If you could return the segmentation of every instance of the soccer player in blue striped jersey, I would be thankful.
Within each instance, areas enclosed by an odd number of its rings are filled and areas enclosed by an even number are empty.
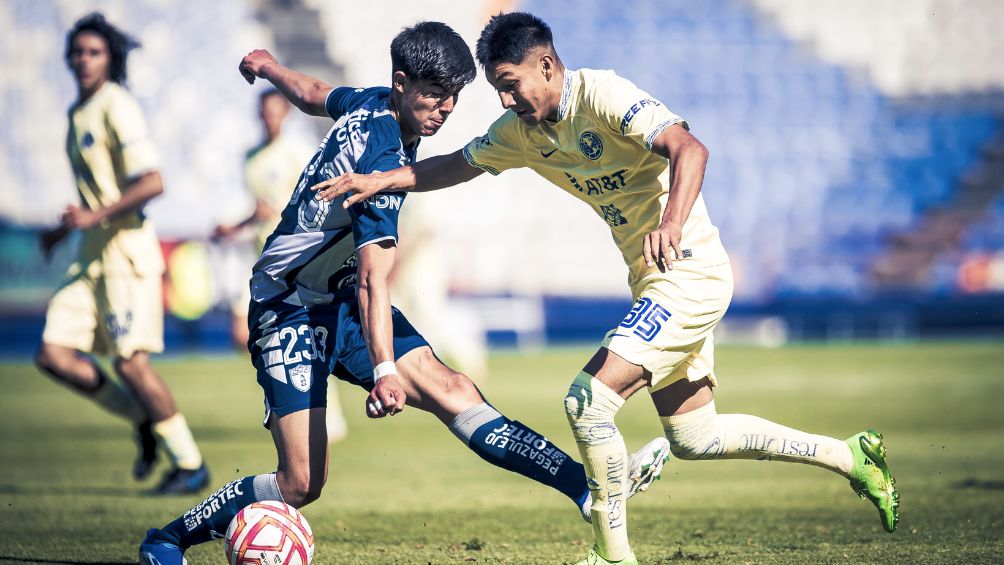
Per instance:
[[[330,374],[368,389],[367,412],[373,419],[396,414],[409,405],[433,413],[471,450],[491,464],[520,474],[567,495],[589,521],[591,501],[583,466],[525,424],[506,418],[488,403],[470,379],[441,364],[424,338],[390,302],[388,278],[395,257],[398,217],[405,194],[385,193],[350,207],[316,198],[312,185],[348,172],[388,171],[414,162],[419,138],[435,134],[452,112],[460,91],[477,73],[469,48],[453,30],[439,22],[424,22],[403,31],[392,41],[392,86],[361,89],[335,88],[319,80],[283,67],[267,51],[255,50],[243,59],[239,69],[250,83],[257,77],[269,80],[295,105],[306,113],[336,120],[301,175],[276,231],[269,237],[252,273],[249,348],[265,398],[265,425],[270,429],[280,458],[276,472],[242,478],[227,485],[163,528],[150,530],[140,547],[140,562],[159,565],[182,564],[186,548],[222,536],[234,514],[255,501],[280,500],[299,508],[317,499],[326,480],[327,446],[325,427],[326,377]],[[669,452],[669,442],[659,437],[632,457],[631,492],[641,491],[658,476]]]

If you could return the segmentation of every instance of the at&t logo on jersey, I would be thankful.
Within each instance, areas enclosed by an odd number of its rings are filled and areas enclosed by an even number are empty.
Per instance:
[[[579,140],[579,146],[580,150],[584,156],[591,160],[596,160],[602,155],[603,149],[603,144],[601,138],[595,133],[591,131],[586,131],[581,134]]]

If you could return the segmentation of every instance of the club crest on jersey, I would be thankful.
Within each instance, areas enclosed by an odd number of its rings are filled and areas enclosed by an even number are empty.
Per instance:
[[[476,139],[474,143],[474,151],[480,151],[486,147],[491,147],[492,145],[488,132],[481,137]]]
[[[601,205],[600,207],[603,214],[603,218],[610,226],[614,227],[626,224],[629,222],[624,217],[621,210],[612,204],[610,205]]]
[[[311,369],[309,365],[301,364],[293,367],[288,373],[289,382],[298,390],[302,392],[305,392],[309,390],[311,383]]]
[[[581,133],[579,140],[579,146],[580,150],[584,156],[591,160],[596,160],[602,155],[603,149],[603,144],[601,139],[596,133],[589,131]]]

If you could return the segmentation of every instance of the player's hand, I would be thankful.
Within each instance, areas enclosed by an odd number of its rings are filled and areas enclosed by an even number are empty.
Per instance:
[[[61,241],[68,235],[69,230],[62,226],[60,226],[53,229],[42,232],[39,236],[39,242],[45,258],[46,260],[50,259],[54,248]]]
[[[670,253],[672,249],[676,259],[681,259],[683,256],[680,246],[682,235],[682,227],[674,222],[664,222],[658,229],[645,236],[643,247],[643,256],[648,266],[657,265],[662,273],[673,269],[672,262],[673,258]]]
[[[397,375],[388,375],[379,379],[367,398],[367,415],[371,418],[380,418],[388,415],[392,416],[404,410],[406,402],[406,395],[398,380]]]
[[[311,187],[316,193],[315,198],[319,200],[330,201],[339,196],[352,192],[352,194],[348,195],[343,203],[343,207],[347,208],[374,195],[387,188],[378,175],[372,174],[347,173],[321,182]]]
[[[68,229],[85,230],[97,226],[101,219],[97,213],[75,205],[69,205],[65,210],[61,218],[62,226]]]
[[[249,84],[253,84],[256,77],[261,77],[263,68],[270,64],[278,64],[277,60],[269,51],[262,49],[255,49],[243,58],[239,66],[239,70],[242,75]]]

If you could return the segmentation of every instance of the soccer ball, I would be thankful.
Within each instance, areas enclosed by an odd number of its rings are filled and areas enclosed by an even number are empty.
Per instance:
[[[253,503],[242,509],[230,523],[225,536],[225,552],[230,565],[308,565],[313,557],[314,549],[314,539],[311,528],[305,518],[293,507],[279,501],[265,501]]]

